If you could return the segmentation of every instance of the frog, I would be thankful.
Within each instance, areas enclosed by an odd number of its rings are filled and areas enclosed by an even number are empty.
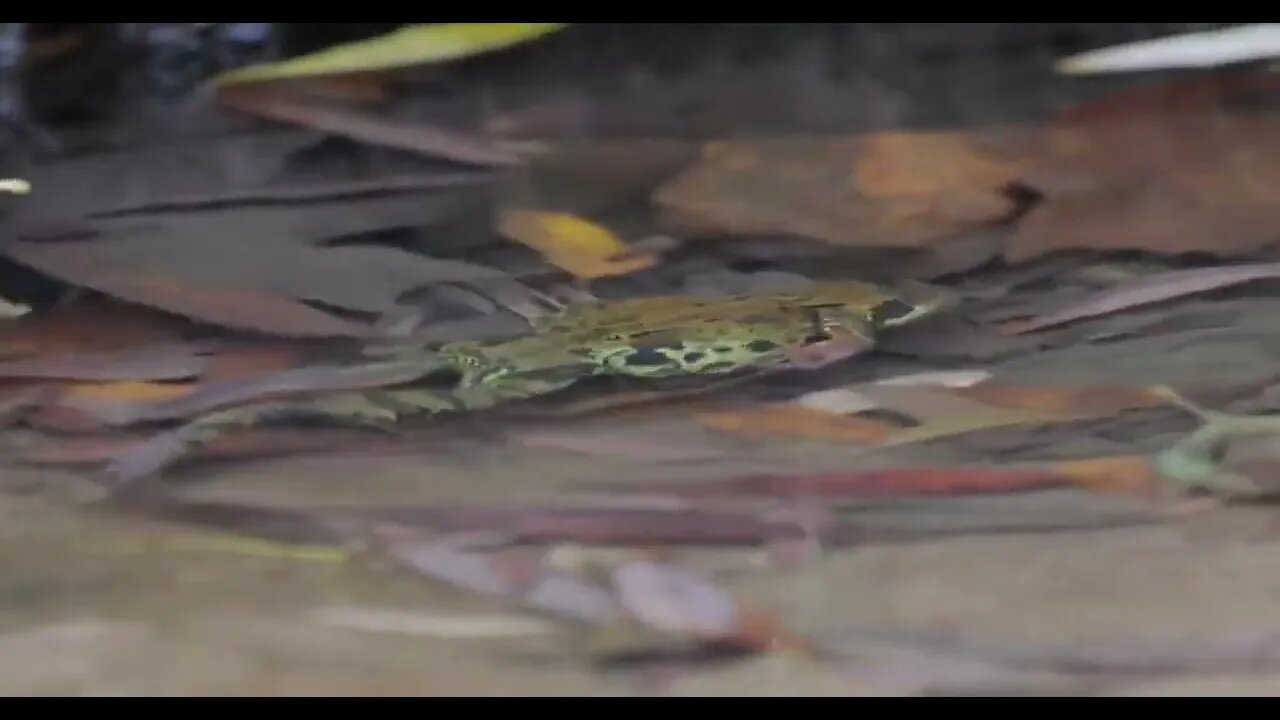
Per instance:
[[[542,332],[596,333],[617,335],[710,320],[734,320],[750,324],[755,317],[780,312],[799,312],[836,308],[865,318],[870,327],[886,328],[909,323],[922,316],[936,312],[939,305],[948,301],[939,288],[917,283],[904,282],[892,287],[857,281],[818,281],[796,290],[736,294],[724,297],[694,297],[679,295],[634,298],[592,303],[580,303],[563,311],[534,321],[535,328]]]
[[[421,360],[424,372],[440,370],[456,376],[446,390],[418,387],[344,391],[317,398],[260,402],[211,412],[157,438],[157,445],[145,444],[137,455],[126,455],[108,467],[114,475],[132,478],[153,473],[176,458],[156,455],[154,447],[189,449],[207,443],[232,427],[257,425],[273,415],[298,413],[339,422],[390,429],[405,415],[476,411],[557,392],[593,376],[615,376],[645,380],[685,376],[712,377],[747,371],[773,371],[791,368],[796,349],[833,341],[844,342],[861,351],[873,348],[881,333],[933,314],[948,304],[948,297],[935,288],[918,284],[881,285],[858,281],[828,281],[795,290],[742,294],[716,298],[667,295],[583,303],[532,321],[530,333],[512,338],[449,341]],[[416,362],[403,356],[396,362]]]

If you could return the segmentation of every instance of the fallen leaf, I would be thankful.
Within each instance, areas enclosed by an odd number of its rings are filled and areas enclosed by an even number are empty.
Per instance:
[[[427,360],[414,359],[373,362],[350,366],[307,366],[274,373],[256,374],[248,377],[236,376],[201,384],[192,392],[179,395],[166,402],[137,405],[127,422],[168,420],[192,417],[217,409],[246,403],[283,398],[296,395],[369,389],[401,384],[422,378],[440,366]]]
[[[1140,278],[1099,292],[1064,308],[1044,313],[1025,320],[1015,320],[1002,324],[1000,330],[1006,334],[1021,334],[1068,323],[1077,320],[1105,315],[1127,309],[1210,291],[1220,288],[1259,280],[1280,278],[1280,263],[1262,263],[1173,271]]]
[[[1224,257],[1246,254],[1272,244],[1280,218],[1269,191],[1280,179],[1280,119],[1263,114],[1238,115],[1208,113],[1144,115],[1060,127],[1046,134],[1045,157],[1020,180],[1042,197],[1019,222],[1004,252],[1007,261],[1017,263],[1058,251],[1071,250],[1117,251],[1134,250],[1168,254],[1199,252]]]
[[[1117,414],[1121,411],[1157,405],[1160,399],[1147,391],[1105,388],[1055,388],[1016,386],[990,381],[957,388],[914,384],[903,385],[881,381],[800,396],[794,400],[735,411],[705,413],[694,416],[700,423],[717,429],[751,435],[794,437],[843,441],[883,447],[930,440],[995,427],[1063,422]],[[889,419],[880,418],[887,410]]]
[[[775,404],[741,410],[703,413],[695,417],[700,423],[718,430],[755,435],[774,435],[860,443],[872,446],[884,443],[892,437],[895,428],[873,420],[816,410],[796,404]]]
[[[1054,67],[1056,72],[1076,75],[1181,68],[1204,68],[1280,56],[1280,24],[1246,24],[1235,27],[1174,35],[1155,39],[1138,41],[1085,52],[1059,60]]]
[[[713,235],[758,236],[796,236],[842,246],[921,248],[967,230],[971,230],[1010,217],[1017,205],[1004,189],[1029,167],[1027,159],[995,149],[1004,139],[997,134],[990,143],[980,136],[948,133],[887,133],[850,137],[718,141],[705,147],[701,161],[661,186],[653,195],[663,220],[678,229]]]
[[[67,393],[88,398],[111,400],[123,400],[133,402],[152,402],[173,399],[190,393],[194,387],[194,384],[174,383],[160,383],[137,381],[124,381],[108,383],[80,383],[67,386]]]
[[[123,381],[108,383],[79,383],[66,386],[58,396],[35,413],[29,421],[35,427],[63,432],[99,431],[104,427],[131,425],[139,413],[139,407],[167,402],[188,395],[194,391],[195,383],[160,383],[137,381]]]
[[[268,91],[279,90],[303,99],[337,103],[352,106],[371,106],[380,104],[390,99],[390,73],[383,71],[371,71],[329,76],[319,76],[255,83],[253,88]],[[232,88],[220,88],[219,97]]]
[[[181,382],[149,382],[133,381],[73,383],[56,389],[56,394],[28,420],[35,427],[63,432],[97,431],[104,426],[121,426],[131,424],[147,412],[144,408],[162,407],[198,392],[231,384],[244,384],[255,378],[274,374],[295,367],[301,357],[301,349],[295,345],[275,344],[219,345],[208,358],[203,358],[205,364],[199,378]]]
[[[982,220],[990,217],[992,204],[1003,210],[1005,203],[983,198],[1012,181],[1026,163],[1003,160],[989,154],[978,152],[971,137],[950,133],[900,132],[882,132],[869,136],[855,168],[856,188],[866,196],[878,200],[890,201],[913,197],[932,200],[967,191],[977,191],[980,196],[973,201],[979,210],[973,219]],[[956,203],[957,208],[964,207],[965,203]]]
[[[169,344],[98,354],[56,355],[0,362],[0,378],[23,378],[109,381],[132,380],[182,380],[198,375],[205,366],[209,348],[198,344]]]
[[[141,269],[108,265],[83,243],[62,243],[50,244],[15,242],[3,249],[8,257],[58,279],[126,300],[162,309],[191,318],[227,327],[292,337],[362,337],[371,334],[368,327],[313,308],[290,298],[246,289],[234,289],[206,286],[161,276],[147,276]]]
[[[335,46],[322,51],[278,62],[241,68],[223,74],[215,80],[220,85],[316,75],[325,75],[393,68],[459,59],[497,50],[533,40],[566,27],[566,23],[446,23],[442,24],[412,25],[372,39]]]
[[[194,464],[213,461],[282,457],[297,454],[379,452],[406,449],[403,441],[383,433],[345,429],[253,428],[223,435],[179,458],[179,464]],[[130,435],[93,435],[95,436],[50,438],[6,449],[6,457],[20,463],[78,466],[94,466],[107,462],[148,441],[149,437]]]
[[[523,159],[518,149],[533,146],[470,134],[422,122],[390,119],[346,108],[307,101],[254,88],[250,90],[230,90],[220,93],[220,104],[254,116],[298,125],[355,140],[366,144],[413,152],[430,157],[487,167],[503,167],[521,165]]]
[[[270,294],[363,313],[385,313],[401,307],[397,300],[407,292],[440,283],[473,283],[510,281],[501,270],[462,261],[429,257],[400,249],[368,245],[320,246],[316,242],[393,227],[409,227],[423,223],[422,210],[408,207],[407,196],[291,207],[247,207],[193,211],[95,221],[96,233],[82,240],[53,242],[19,241],[0,247],[10,258],[62,280],[91,287],[94,268],[134,283],[173,281],[218,291]],[[339,217],[345,209],[355,215]]]
[[[0,179],[0,192],[8,193],[18,195],[26,195],[30,193],[31,189],[31,185],[29,181],[22,179],[10,178]]]
[[[183,319],[138,306],[115,302],[107,299],[82,300],[26,316],[13,322],[0,324],[0,357],[70,355],[102,353],[178,340],[189,323]]]
[[[589,455],[626,458],[648,462],[684,462],[713,459],[724,457],[724,453],[716,449],[687,443],[681,444],[678,439],[661,436],[655,437],[642,430],[597,429],[583,428],[579,429],[514,431],[511,435],[512,439],[526,447],[562,450]]]
[[[213,382],[241,380],[273,374],[304,365],[305,351],[299,344],[290,342],[221,344],[208,359],[200,378],[201,385],[207,385]]]
[[[60,157],[57,161],[35,164],[23,172],[35,188],[57,189],[48,193],[38,190],[6,210],[7,219],[22,233],[33,227],[90,217],[99,212],[147,205],[168,196],[192,196],[241,192],[274,184],[289,156],[317,142],[313,132],[283,131],[271,133],[240,133],[211,138],[207,136],[183,142],[149,143],[136,150],[92,153],[79,156]]]
[[[1139,495],[1153,492],[1159,487],[1160,477],[1151,458],[1147,456],[1120,456],[1118,457],[1094,458],[1058,462],[1051,466],[1053,473],[1089,490]]]
[[[1008,466],[938,466],[908,467],[808,475],[758,476],[681,483],[659,482],[625,484],[618,489],[656,493],[684,498],[730,497],[739,499],[755,496],[779,498],[809,498],[859,500],[937,495],[1003,494],[1066,487],[1083,487],[1093,491],[1138,494],[1150,492],[1159,483],[1147,456],[1122,456]]]
[[[854,414],[877,408],[879,403],[867,395],[859,393],[856,387],[845,387],[809,392],[796,399],[796,405],[829,413]],[[976,386],[986,382],[992,378],[991,372],[979,370],[954,370],[920,373],[897,376],[876,381],[875,384],[892,387],[932,386],[950,388],[964,388]]]
[[[612,583],[622,607],[645,626],[660,633],[677,635],[703,641],[725,642],[760,651],[788,650],[807,654],[813,651],[808,640],[787,629],[782,621],[765,613],[748,611],[727,592],[703,576],[673,564],[650,561],[632,561],[615,568],[612,573]]]
[[[583,97],[570,96],[539,100],[528,106],[524,106],[487,116],[481,126],[486,133],[511,137],[554,137],[577,138],[590,135],[594,117],[595,107]]]
[[[198,210],[232,206],[305,204],[362,197],[376,197],[411,192],[466,187],[487,182],[492,179],[482,171],[417,175],[383,176],[368,180],[340,181],[312,181],[287,185],[277,185],[230,191],[182,194],[166,193],[158,197],[149,198],[136,204],[98,209],[87,215],[93,218],[109,218],[146,213]],[[360,232],[360,226],[342,230]],[[350,211],[345,208],[339,212]]]
[[[1160,405],[1161,398],[1146,388],[1100,387],[1063,387],[1059,388],[1009,385],[997,382],[984,382],[972,385],[950,388],[950,393],[960,397],[981,402],[989,406],[1059,413],[1066,415],[1081,412],[1108,414],[1133,409]]]
[[[580,278],[591,279],[628,274],[652,266],[656,260],[654,254],[637,254],[608,229],[587,220],[565,213],[518,210],[509,210],[504,212],[499,220],[498,231],[504,236],[528,246],[542,254],[548,262]]]
[[[1275,73],[1260,73],[1249,68],[1234,71],[1180,76],[1125,87],[1067,108],[1057,114],[1057,119],[1065,124],[1084,123],[1108,119],[1117,119],[1144,114],[1238,111],[1247,112],[1249,107],[1273,97],[1280,86],[1280,77]]]

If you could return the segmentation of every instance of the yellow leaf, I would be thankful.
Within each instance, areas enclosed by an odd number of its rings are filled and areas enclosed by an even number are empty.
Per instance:
[[[503,212],[498,228],[500,233],[537,251],[550,263],[580,278],[588,279],[625,274],[652,266],[656,260],[652,254],[638,254],[609,230],[594,223],[567,213],[517,210]]]
[[[476,55],[529,41],[563,28],[568,23],[445,23],[409,26],[373,39],[339,45],[322,51],[278,62],[246,67],[222,74],[216,81],[217,85],[375,70],[446,61]]]
[[[17,178],[8,178],[6,179],[0,179],[0,192],[22,195],[30,194],[31,186],[28,180]]]
[[[70,385],[67,389],[67,394],[98,400],[115,400],[133,402],[163,402],[187,395],[193,390],[194,385],[189,383],[166,383],[135,381],[119,381],[106,383],[79,383]]]

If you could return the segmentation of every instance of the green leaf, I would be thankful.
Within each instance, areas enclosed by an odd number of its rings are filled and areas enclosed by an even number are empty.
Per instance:
[[[409,26],[373,39],[340,45],[315,53],[278,62],[246,67],[222,74],[215,82],[220,85],[297,77],[377,70],[452,60],[472,56],[529,41],[566,27],[568,23],[447,23]]]

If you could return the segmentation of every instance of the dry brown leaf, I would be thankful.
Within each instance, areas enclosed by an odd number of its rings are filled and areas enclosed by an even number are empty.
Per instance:
[[[870,199],[887,200],[915,197],[931,200],[959,192],[962,198],[969,192],[979,193],[971,201],[978,214],[972,219],[980,221],[990,217],[993,210],[998,213],[1007,205],[1004,201],[992,206],[991,189],[998,189],[1014,180],[1030,164],[1024,160],[1014,161],[1004,160],[992,155],[977,152],[971,139],[959,134],[934,132],[882,132],[867,137],[863,152],[855,167],[856,188]],[[959,202],[954,205],[962,209],[967,203]]]
[[[892,446],[998,427],[1059,422],[1114,415],[1120,411],[1154,405],[1157,400],[1146,392],[1122,389],[1094,388],[1067,389],[1020,387],[986,381],[970,387],[945,387],[921,385],[897,385],[883,382],[854,385],[838,401],[855,412],[848,414],[806,406],[806,398],[741,410],[696,415],[701,423],[714,428],[738,433],[861,442],[870,446]],[[826,390],[817,405],[835,407],[831,390]],[[889,411],[905,421],[876,419],[877,412]]]
[[[641,560],[625,563],[612,571],[613,586],[621,606],[646,627],[659,633],[683,636],[696,640],[726,642],[757,651],[788,651],[808,654],[814,651],[809,641],[788,628],[776,616],[758,611],[748,610],[729,593],[711,580],[678,565],[654,561]]]
[[[195,387],[194,383],[163,383],[136,381],[124,381],[109,383],[80,383],[69,385],[63,395],[102,400],[116,400],[134,402],[152,402],[169,400],[189,394]]]
[[[954,234],[1007,218],[1015,209],[1015,202],[1004,190],[1028,168],[1028,162],[1016,153],[1000,151],[977,136],[946,133],[887,133],[852,137],[733,140],[712,143],[705,147],[702,160],[658,189],[653,198],[666,221],[682,229],[721,235],[790,235],[846,246],[920,248]]]
[[[1086,459],[1048,463],[1009,465],[913,466],[816,474],[760,475],[682,483],[666,481],[643,482],[614,486],[615,490],[641,491],[682,498],[737,498],[762,497],[785,498],[866,499],[916,496],[1015,493],[1072,485],[1097,491],[1136,494],[1149,492],[1160,482],[1148,456],[1125,456]]]
[[[1059,388],[1008,385],[997,382],[983,382],[971,386],[951,388],[950,393],[993,406],[1070,414],[1082,411],[1101,413],[1117,412],[1162,404],[1160,398],[1149,390],[1140,388],[1099,387]]]
[[[1273,73],[1260,73],[1251,68],[1235,71],[1220,71],[1210,74],[1195,74],[1184,76],[1172,76],[1167,80],[1152,79],[1085,101],[1058,114],[1057,119],[1066,123],[1095,122],[1101,120],[1132,118],[1140,114],[1200,113],[1239,109],[1246,110],[1249,104],[1272,97],[1280,87],[1280,78]]]
[[[18,359],[0,362],[0,377],[100,381],[157,380],[180,380],[196,376],[205,367],[208,347],[195,343],[168,343],[102,353],[82,353],[67,355],[52,355]]]
[[[69,355],[106,352],[176,340],[189,325],[186,320],[135,305],[128,305],[105,299],[93,299],[80,301],[36,314],[30,314],[11,322],[0,324],[0,357],[43,355]]]
[[[636,252],[608,229],[585,219],[566,213],[512,209],[503,212],[498,222],[498,231],[508,238],[526,245],[542,254],[546,261],[580,278],[587,279],[623,275],[650,267],[656,262],[656,256],[650,253]]]
[[[29,421],[33,427],[62,432],[82,432],[99,431],[105,427],[128,424],[137,414],[139,407],[172,401],[192,393],[196,384],[191,382],[179,383],[157,383],[137,381],[107,383],[85,383],[69,385],[31,416]]]
[[[273,457],[305,453],[384,451],[404,446],[402,441],[387,434],[348,429],[323,429],[254,428],[246,430],[231,432],[212,440],[179,459],[178,464],[203,462],[213,460],[232,460]],[[58,438],[6,450],[7,457],[18,462],[38,464],[76,465],[99,465],[116,457],[147,440],[145,436],[96,435],[90,437]]]
[[[228,327],[293,337],[367,336],[370,332],[368,327],[313,308],[290,298],[246,289],[232,289],[198,285],[161,276],[149,275],[141,267],[111,266],[99,254],[90,252],[93,241],[43,243],[27,242],[11,242],[3,250],[8,257],[58,279],[126,300],[163,309],[187,317]]]
[[[1096,491],[1129,494],[1141,494],[1148,493],[1158,488],[1161,480],[1149,456],[1121,456],[1119,457],[1093,458],[1058,462],[1047,467],[1050,471],[1082,487]]]
[[[699,422],[714,429],[749,434],[795,436],[834,441],[850,441],[874,446],[888,440],[895,428],[873,420],[825,412],[791,404],[775,404],[741,410],[704,413],[695,416]]]
[[[681,443],[678,439],[655,433],[647,433],[642,429],[603,428],[594,429],[588,428],[566,429],[518,430],[510,434],[511,439],[526,447],[559,450],[588,455],[627,458],[647,462],[680,462],[712,459],[724,457],[724,453],[713,448],[691,443]]]
[[[1213,267],[1167,272],[1145,277],[1104,290],[1060,309],[1047,312],[1025,320],[1015,320],[1000,325],[1001,332],[1012,335],[1024,333],[1141,306],[1230,286],[1259,280],[1280,278],[1280,263],[1261,263],[1232,266]]]
[[[318,76],[276,81],[265,81],[254,86],[255,91],[276,94],[285,94],[302,100],[328,102],[356,106],[376,105],[388,99],[390,95],[388,88],[389,74],[383,70],[332,76]],[[237,90],[233,86],[217,89],[218,96]]]
[[[264,91],[258,87],[224,88],[218,99],[223,105],[254,116],[291,123],[350,138],[364,143],[414,152],[430,157],[487,167],[518,166],[525,161],[509,141],[475,136],[418,121],[410,123],[372,115],[334,105],[328,105]]]
[[[304,349],[296,344],[281,342],[223,346],[219,348],[208,360],[201,377],[201,384],[208,384],[212,382],[247,378],[279,372],[302,365],[304,358]]]
[[[1022,219],[1004,254],[1014,263],[1062,250],[1139,250],[1169,254],[1199,252],[1235,257],[1272,244],[1280,223],[1280,211],[1272,200],[1272,190],[1280,181],[1280,119],[1267,115],[1233,116],[1221,113],[1129,117],[1057,129],[1047,135],[1048,156],[1022,180],[1044,196],[1042,202]]]

